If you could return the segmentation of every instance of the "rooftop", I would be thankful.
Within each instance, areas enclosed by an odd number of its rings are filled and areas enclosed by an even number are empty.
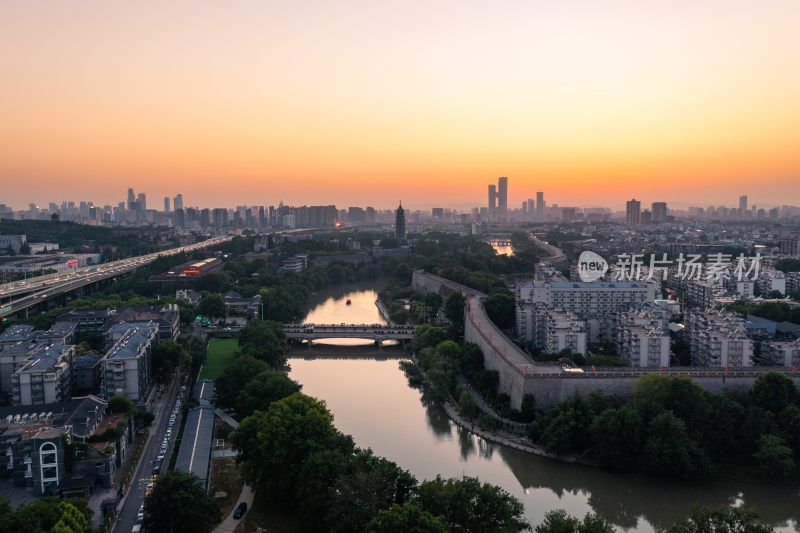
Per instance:
[[[67,356],[74,347],[73,345],[65,345],[55,344],[53,345],[37,347],[30,356],[29,361],[15,372],[34,372],[55,371],[59,367],[64,364],[63,358]]]
[[[111,330],[117,332],[124,331],[119,339],[109,351],[106,356],[107,359],[113,359],[134,358],[138,356],[142,348],[147,344],[154,333],[157,332],[157,327],[151,322],[145,322],[143,323],[121,323],[112,327]]]
[[[7,343],[24,341],[33,338],[33,334],[34,326],[25,324],[10,325],[6,330],[0,333],[0,343]]]

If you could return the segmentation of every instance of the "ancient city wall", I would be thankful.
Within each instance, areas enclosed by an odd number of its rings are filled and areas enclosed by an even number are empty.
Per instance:
[[[537,407],[546,409],[575,395],[586,396],[595,391],[601,391],[606,395],[631,396],[635,381],[647,373],[660,372],[666,375],[688,375],[706,391],[720,393],[730,390],[748,390],[760,374],[770,370],[764,367],[740,369],[733,369],[727,372],[716,368],[674,368],[659,370],[624,368],[590,369],[584,367],[583,372],[565,372],[557,365],[536,363],[489,320],[482,305],[483,294],[461,285],[423,271],[414,271],[411,287],[418,293],[436,292],[445,295],[457,290],[465,294],[468,304],[465,310],[465,341],[477,344],[483,353],[486,368],[497,371],[499,375],[499,389],[510,396],[512,407],[519,408],[524,394],[531,394],[535,397]],[[800,371],[787,372],[785,368],[772,368],[788,375],[800,386]]]

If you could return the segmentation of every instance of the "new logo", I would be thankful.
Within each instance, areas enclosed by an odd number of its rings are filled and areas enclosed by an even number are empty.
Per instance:
[[[583,251],[580,255],[578,261],[578,274],[581,280],[585,282],[592,282],[602,278],[608,270],[608,264],[603,257],[591,251]]]

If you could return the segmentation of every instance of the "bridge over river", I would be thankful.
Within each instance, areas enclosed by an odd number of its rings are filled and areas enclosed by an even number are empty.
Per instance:
[[[415,326],[409,325],[363,324],[284,324],[283,329],[288,340],[297,342],[306,341],[310,342],[321,339],[346,338],[373,340],[379,345],[384,341],[388,340],[405,341],[414,339]]]

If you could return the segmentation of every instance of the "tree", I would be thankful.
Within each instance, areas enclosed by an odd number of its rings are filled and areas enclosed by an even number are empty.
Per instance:
[[[562,509],[556,509],[545,514],[543,522],[535,528],[535,533],[572,533],[576,532],[580,521],[576,518],[568,515],[566,511]]]
[[[366,533],[448,533],[449,529],[441,518],[432,515],[412,503],[406,503],[402,505],[393,505],[388,509],[381,510],[367,526]]]
[[[668,532],[673,533],[772,533],[772,527],[758,521],[758,515],[753,511],[738,507],[711,509],[695,507],[688,518],[681,522],[675,523]]]
[[[357,450],[350,460],[343,474],[336,479],[329,494],[328,512],[326,516],[327,530],[333,532],[364,531],[368,523],[377,515],[380,510],[387,509],[394,504],[402,505],[407,501],[411,492],[416,486],[416,481],[413,476],[387,459],[375,456],[371,450]]]
[[[570,516],[562,509],[546,512],[543,522],[535,528],[536,533],[613,533],[614,529],[605,519],[594,513],[587,513],[582,521],[574,517]]]
[[[50,531],[68,533],[83,533],[88,525],[93,513],[83,498],[62,499],[55,497],[44,497],[21,506],[15,511],[0,497],[0,531],[20,533],[39,533],[43,531]]]
[[[191,356],[184,350],[182,346],[172,340],[160,342],[153,355],[152,362],[154,380],[161,383],[167,383],[178,366],[188,367],[191,363]]]
[[[213,524],[217,523],[220,518],[219,508],[215,500],[204,491],[197,477],[192,474],[177,470],[168,472],[158,479],[153,491],[145,498],[145,517],[143,525],[146,530],[154,532],[187,533],[201,533],[208,532]]]
[[[791,405],[782,411],[778,418],[779,422],[779,434],[794,451],[798,459],[800,459],[800,407],[795,405]]]
[[[423,297],[423,301],[426,307],[430,309],[434,313],[440,309],[443,303],[443,298],[439,293],[433,292],[429,292]]]
[[[263,491],[267,496],[285,500],[292,497],[298,484],[298,477],[306,460],[315,453],[344,446],[351,440],[341,434],[333,427],[333,418],[323,402],[300,393],[296,393],[272,403],[266,411],[257,411],[243,420],[240,426],[229,436],[233,445],[240,453],[238,458],[243,476],[258,491]]]
[[[413,342],[414,351],[419,351],[427,347],[434,347],[446,339],[445,331],[438,327],[429,325],[422,325],[416,328],[415,335]]]
[[[325,530],[330,500],[329,494],[333,489],[333,485],[346,470],[351,462],[354,444],[345,442],[343,446],[328,450],[324,450],[312,453],[303,465],[299,476],[295,494],[295,498],[298,503],[298,514],[309,531],[321,531]]]
[[[480,410],[478,406],[472,398],[468,390],[461,390],[459,397],[459,412],[464,416],[468,418],[475,419],[480,414]]]
[[[212,318],[224,318],[227,313],[226,305],[223,297],[215,293],[209,292],[204,294],[202,299],[198,305],[197,311],[200,315]]]
[[[655,418],[650,424],[646,441],[640,459],[640,466],[643,471],[675,477],[688,478],[700,478],[709,476],[714,468],[701,448],[687,434],[685,423],[670,411],[666,411]]]
[[[775,372],[767,372],[757,378],[751,390],[751,397],[756,405],[771,412],[776,414],[781,412],[789,405],[793,403],[797,400],[798,394],[797,388],[793,381],[786,375]]]
[[[754,458],[759,467],[767,474],[773,477],[784,478],[790,477],[793,473],[795,469],[795,464],[793,456],[793,450],[788,446],[783,438],[773,435],[763,435],[758,442],[758,451],[754,454]]]
[[[464,315],[466,303],[466,299],[461,292],[453,292],[448,297],[445,303],[445,316],[451,323],[454,330],[459,332],[459,334],[463,334],[464,322]]]
[[[466,476],[460,479],[443,479],[439,475],[434,479],[423,482],[418,488],[415,503],[423,510],[442,519],[451,530],[464,533],[507,532],[515,532],[527,530],[530,526],[523,517],[523,507],[521,502],[501,488],[487,483],[481,483],[479,479]]]
[[[501,329],[510,329],[515,325],[516,307],[514,296],[507,290],[492,292],[486,299],[484,303],[484,307],[488,316],[497,327]]]
[[[274,402],[301,390],[301,385],[289,377],[286,372],[272,369],[268,369],[258,374],[247,382],[237,398],[236,405],[236,412],[241,417],[248,416],[258,409],[265,410]]]
[[[271,321],[251,320],[239,333],[240,350],[242,354],[251,356],[257,359],[262,360],[274,368],[284,368],[288,349],[287,341],[281,323]]]
[[[117,395],[109,399],[108,403],[108,407],[111,412],[116,414],[121,413],[127,413],[133,410],[134,406],[131,400],[124,396]]]
[[[551,409],[543,423],[540,435],[541,440],[548,452],[560,455],[583,452],[591,444],[590,435],[590,429],[592,421],[592,414],[591,409],[587,401],[579,395],[575,395]]]
[[[253,377],[271,368],[264,362],[247,355],[239,355],[227,366],[220,376],[215,382],[215,404],[220,407],[227,408],[235,408],[240,394],[244,385]]]
[[[637,411],[629,406],[617,409],[611,408],[604,411],[592,421],[591,432],[594,456],[601,465],[608,467],[620,469],[629,469],[636,465],[641,444],[642,421]]]
[[[524,394],[521,403],[519,416],[522,421],[527,422],[532,422],[536,417],[536,400],[534,394]]]
[[[687,376],[664,376],[656,374],[649,374],[637,380],[634,386],[633,403],[640,414],[644,423],[648,424],[657,416],[666,411],[670,411],[684,422],[690,435],[697,437],[701,436],[706,424],[709,413],[709,408],[705,393],[696,382]]]

